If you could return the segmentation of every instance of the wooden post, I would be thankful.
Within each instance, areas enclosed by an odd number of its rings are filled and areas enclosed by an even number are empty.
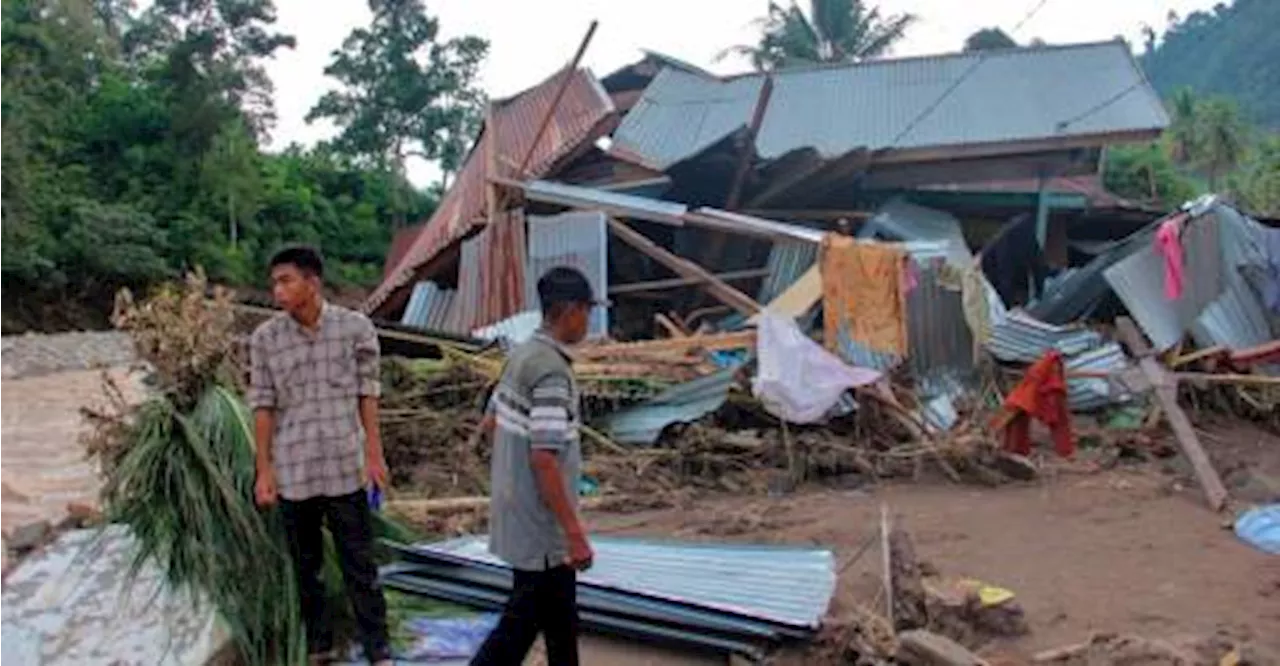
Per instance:
[[[1225,506],[1228,494],[1220,478],[1200,443],[1191,422],[1178,403],[1177,378],[1165,369],[1155,357],[1145,337],[1129,317],[1119,317],[1115,323],[1119,336],[1138,359],[1139,366],[1150,383],[1181,450],[1191,464],[1210,508],[1218,512]]]
[[[593,20],[577,51],[565,71],[564,76],[549,106],[540,123],[532,141],[517,169],[515,177],[522,180],[525,176],[526,169],[540,141],[547,129],[590,42],[598,26],[598,21]]]
[[[693,262],[678,256],[662,248],[641,234],[620,221],[610,218],[608,222],[611,231],[621,240],[682,276],[699,280],[705,290],[730,307],[747,316],[751,316],[760,310],[759,304],[749,297]]]

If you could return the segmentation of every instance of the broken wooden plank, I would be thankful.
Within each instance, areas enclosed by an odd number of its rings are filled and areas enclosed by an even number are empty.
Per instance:
[[[988,662],[952,639],[926,630],[916,629],[899,634],[899,651],[896,656],[897,662],[911,666],[986,666]]]
[[[702,286],[707,292],[744,315],[751,316],[760,310],[759,304],[745,294],[719,279],[705,269],[693,262],[678,256],[663,248],[619,220],[610,218],[608,222],[611,230],[619,239],[680,275],[691,278],[697,278],[703,282]]]
[[[705,283],[704,279],[693,277],[679,277],[624,284],[609,287],[608,292],[610,296],[642,292],[663,290],[688,286],[694,286]],[[769,269],[761,268],[712,274],[717,278],[726,282],[756,279],[767,277],[770,273]]]
[[[808,312],[822,300],[822,280],[819,266],[815,264],[790,286],[766,305],[763,309],[779,316],[794,318],[800,317]],[[748,324],[758,324],[760,314],[748,318]]]
[[[1225,505],[1228,494],[1219,476],[1204,450],[1189,419],[1178,403],[1177,386],[1178,379],[1165,369],[1153,355],[1151,347],[1145,337],[1129,317],[1120,317],[1115,324],[1120,338],[1138,359],[1139,365],[1150,383],[1181,450],[1191,464],[1210,508],[1219,512]]]
[[[573,78],[575,72],[582,58],[598,27],[598,21],[593,20],[590,25],[573,58],[564,71],[564,78],[560,83],[552,100],[540,123],[528,148],[516,171],[516,176],[520,178],[525,176],[528,165],[534,154],[539,143],[549,126],[559,105]]]
[[[723,351],[755,347],[756,333],[752,329],[729,333],[644,341],[598,345],[586,345],[573,348],[570,353],[578,360],[587,361],[616,357],[639,356],[651,354],[663,354],[675,356],[687,356],[695,350],[712,351]]]
[[[880,537],[882,561],[882,575],[883,589],[886,601],[886,617],[889,618],[891,627],[896,626],[895,619],[895,605],[894,596],[892,550],[890,543],[890,536],[891,530],[888,509],[886,504],[880,503]]]
[[[660,313],[654,315],[656,324],[666,332],[669,338],[684,338],[689,337],[690,332],[667,315]]]

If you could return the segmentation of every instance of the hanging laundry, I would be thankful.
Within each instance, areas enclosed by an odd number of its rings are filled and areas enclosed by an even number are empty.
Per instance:
[[[860,241],[834,234],[827,234],[823,241],[819,262],[823,285],[824,337],[828,348],[836,349],[841,326],[847,324],[851,339],[875,351],[905,356],[908,348],[906,313],[906,291],[904,287],[904,265],[908,260],[905,250],[893,245]]]
[[[1180,238],[1183,225],[1188,216],[1184,214],[1180,214],[1168,219],[1160,225],[1155,235],[1156,250],[1163,257],[1165,270],[1165,297],[1170,300],[1177,300],[1181,298],[1183,293],[1184,259],[1183,247]]]
[[[1031,451],[1030,424],[1033,417],[1045,424],[1050,430],[1056,452],[1062,457],[1071,457],[1075,450],[1070,424],[1067,399],[1067,388],[1061,352],[1051,349],[1028,369],[1023,379],[1006,398],[1003,404],[1006,449],[1021,455],[1028,455]]]

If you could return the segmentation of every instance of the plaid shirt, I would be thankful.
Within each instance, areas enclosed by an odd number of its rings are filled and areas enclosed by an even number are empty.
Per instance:
[[[321,496],[336,497],[358,492],[362,485],[363,441],[358,405],[360,396],[379,396],[379,348],[375,329],[369,319],[355,311],[324,303],[317,331],[308,331],[287,314],[278,314],[260,326],[250,338],[250,372],[249,404],[253,408],[275,410],[275,430],[272,442],[273,463],[281,496],[293,502]]]

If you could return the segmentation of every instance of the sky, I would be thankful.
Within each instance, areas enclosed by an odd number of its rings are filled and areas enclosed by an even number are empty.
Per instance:
[[[717,61],[717,55],[728,46],[752,43],[758,32],[752,21],[766,13],[767,0],[446,0],[426,0],[427,11],[439,19],[443,38],[471,34],[490,41],[490,54],[481,69],[478,84],[493,98],[507,97],[541,81],[571,58],[593,18],[600,25],[582,61],[599,77],[640,58],[642,49],[657,51],[724,75],[748,70],[748,64],[738,57]],[[920,17],[891,55],[906,56],[957,51],[967,36],[984,27],[1001,27],[1021,43],[1037,37],[1051,44],[1108,40],[1120,35],[1139,45],[1144,23],[1161,30],[1171,10],[1181,15],[1211,8],[1217,0],[881,0],[872,3],[884,14],[908,12]],[[326,123],[307,124],[304,119],[312,104],[335,83],[323,75],[324,67],[349,31],[368,22],[370,14],[363,0],[277,0],[278,28],[297,37],[297,48],[280,51],[268,67],[276,88],[277,121],[269,148],[280,149],[294,142],[309,145],[334,135],[335,129]],[[439,179],[438,169],[423,162],[409,164],[409,178],[420,187]]]

